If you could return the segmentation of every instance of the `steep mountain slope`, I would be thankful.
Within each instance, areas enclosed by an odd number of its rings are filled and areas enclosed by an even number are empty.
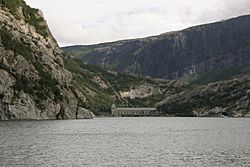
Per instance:
[[[212,75],[205,73],[180,80],[166,80],[146,78],[142,78],[137,76],[127,75],[112,71],[106,71],[98,67],[87,64],[63,52],[59,47],[51,34],[40,10],[31,8],[22,0],[2,0],[0,3],[0,120],[33,119],[65,119],[84,118],[85,109],[89,109],[98,115],[110,115],[110,106],[114,103],[119,106],[126,105],[137,107],[151,107],[157,104],[157,106],[165,115],[188,116],[198,115],[203,116],[209,115],[209,113],[217,113],[229,116],[249,116],[249,74],[238,76],[233,79],[212,83],[215,81],[228,78],[239,73],[246,73],[250,71],[245,68],[231,68],[227,70],[213,72],[215,77],[206,77]]]
[[[191,87],[189,82],[183,81],[174,81],[160,80],[147,78],[143,78],[119,73],[110,71],[106,71],[98,67],[84,63],[82,61],[74,59],[69,55],[65,55],[64,58],[65,68],[69,70],[73,76],[72,85],[75,87],[71,90],[78,88],[79,89],[74,91],[77,98],[80,89],[81,90],[81,94],[85,97],[78,99],[80,105],[91,110],[96,114],[109,115],[110,113],[110,106],[114,103],[118,106],[141,107],[150,107],[155,106],[155,104],[163,99],[167,96],[186,90]]]
[[[72,79],[72,75],[64,67],[63,61],[61,56],[62,52],[51,34],[43,17],[41,11],[31,8],[22,0],[2,0],[0,3],[0,59],[0,119],[55,119],[56,117],[65,118],[75,118],[75,112],[77,108],[77,100],[72,92],[69,88]],[[65,109],[62,114],[62,108],[66,108]]]
[[[190,28],[180,31],[167,33],[157,36],[139,39],[127,40],[88,46],[75,46],[63,48],[72,54],[77,58],[91,64],[99,65],[108,69],[123,72],[133,73],[160,78],[174,79],[195,74],[199,74],[208,71],[213,70],[213,71],[231,68],[243,68],[250,64],[250,15],[247,15],[236,18],[216,23],[198,26]]]
[[[139,98],[139,102],[144,106],[143,98],[147,98],[153,96],[161,94],[161,88],[157,83],[162,83],[165,87],[168,82],[164,81],[159,81],[120,74],[113,72],[107,72],[101,69],[73,59],[59,48],[55,40],[51,34],[40,10],[31,8],[22,0],[2,0],[0,3],[0,120],[21,119],[73,119],[78,116],[82,118],[79,107],[90,109],[96,114],[109,114],[110,106],[114,103],[121,105],[130,104],[126,98],[132,94],[127,92],[143,87],[137,94],[133,94],[133,98]],[[154,102],[150,101],[149,106]]]

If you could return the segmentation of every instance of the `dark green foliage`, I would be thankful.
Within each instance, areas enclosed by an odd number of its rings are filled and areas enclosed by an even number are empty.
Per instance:
[[[246,68],[242,67],[232,67],[230,68],[219,70],[208,71],[200,74],[193,79],[192,83],[195,84],[200,84],[204,85],[210,83],[211,83],[228,79],[236,75],[241,74],[247,72],[247,71],[243,70]]]
[[[0,68],[6,70],[16,78],[16,82],[14,86],[14,88],[16,95],[14,96],[18,96],[18,92],[23,91],[34,96],[38,107],[41,107],[42,101],[47,99],[47,98],[53,94],[55,102],[61,101],[63,100],[63,96],[61,94],[60,90],[57,85],[59,85],[58,81],[52,78],[50,74],[49,73],[45,71],[43,66],[37,58],[36,60],[33,56],[33,52],[31,48],[26,44],[25,44],[23,40],[21,41],[18,39],[14,38],[12,34],[7,30],[4,28],[0,28],[0,34],[2,42],[6,49],[14,51],[14,54],[23,56],[27,61],[34,65],[34,66],[38,72],[40,77],[40,81],[35,81],[28,78],[28,76],[13,74],[12,70],[8,68],[3,65],[0,66]]]
[[[71,58],[66,55],[65,54],[64,59],[65,68],[74,74],[73,77],[73,78],[79,85],[80,86],[82,84],[86,86],[90,89],[94,91],[99,92],[99,88],[97,84],[92,82],[91,80],[93,76],[93,74],[91,74],[89,70],[81,61],[77,60],[75,60]]]
[[[1,101],[4,97],[4,95],[2,94],[0,94],[0,99]]]
[[[10,12],[10,13],[14,15],[14,16],[19,18],[16,12],[18,7],[19,7],[23,6],[25,2],[22,0],[0,0],[0,6],[3,7],[7,8]]]
[[[70,56],[66,55],[65,54],[64,59],[65,68],[71,72],[72,72],[75,87],[71,86],[71,90],[72,90],[74,94],[78,99],[79,106],[90,109],[92,111],[96,114],[98,115],[101,113],[106,113],[110,112],[110,106],[113,104],[114,100],[112,97],[111,91],[102,89],[95,83],[90,80],[93,78],[93,74],[96,75],[100,74],[100,71],[97,71],[97,70],[82,63],[81,61],[70,58]],[[93,96],[91,95],[85,94],[86,98],[87,98],[85,103],[80,99],[77,96],[77,94],[75,88],[76,87],[82,87],[82,86],[86,87],[92,91],[93,91],[97,94]]]
[[[52,78],[51,75],[43,70],[38,72],[40,73],[39,74],[41,78],[39,81],[39,84],[45,86],[43,87],[52,88],[50,89],[55,88],[53,87],[59,84],[58,81]]]
[[[15,55],[21,55],[29,61],[33,59],[32,53],[32,49],[31,48],[26,46],[23,42],[21,42],[17,39],[14,38],[9,32],[9,31],[4,28],[0,28],[0,34],[2,41],[3,45],[7,48],[6,49],[14,51]]]
[[[61,94],[60,89],[56,86],[59,85],[59,84],[57,80],[53,79],[49,73],[45,72],[40,63],[36,61],[35,66],[39,73],[40,79],[36,85],[37,85],[37,91],[38,89],[37,96],[41,99],[46,100],[51,92],[53,92],[54,96],[56,102],[61,101],[63,100],[63,96]]]
[[[25,76],[21,75],[17,75],[16,78],[16,82],[14,86],[14,90],[19,92],[19,91],[23,90],[28,93],[28,92],[30,93],[29,85],[29,81]]]
[[[164,99],[164,95],[158,95],[156,96],[151,96],[143,98],[136,98],[132,99],[128,98],[127,99],[130,104],[135,107],[154,107],[156,103],[157,103],[163,99]]]
[[[25,5],[24,7],[23,5],[23,12],[25,19],[26,22],[35,27],[36,31],[44,37],[47,37],[48,35],[47,29],[46,25],[43,25],[45,21],[44,20],[44,19],[37,14],[38,12],[38,10],[36,9],[34,9],[29,6]]]
[[[145,82],[150,82],[150,80],[146,79],[118,73],[115,75],[103,70],[99,67],[94,66],[86,64],[79,60],[71,58],[69,55],[65,54],[64,59],[65,68],[69,70],[73,75],[73,79],[75,87],[81,87],[83,86],[96,93],[96,95],[90,95],[86,93],[85,95],[86,99],[86,102],[82,102],[80,98],[78,103],[86,108],[88,108],[96,114],[110,113],[110,108],[113,103],[120,105],[124,104],[125,102],[120,100],[116,98],[114,91],[128,91],[132,86],[136,86],[144,83]],[[158,99],[158,97],[152,97],[152,99],[149,98],[147,100],[143,99],[139,99],[131,100],[131,103],[137,103],[136,107],[137,106],[145,107],[146,106],[154,106],[155,102],[153,99]],[[99,85],[92,81],[94,76],[97,76],[107,83],[111,83],[109,84],[112,85],[113,89],[110,88],[106,90],[99,87]],[[74,91],[77,98],[77,94],[72,87],[73,93]]]
[[[64,55],[64,63],[66,68],[73,73],[74,79],[73,77],[75,87],[79,87],[83,86],[83,85],[97,94],[93,96],[85,94],[86,102],[79,102],[86,108],[88,108],[96,114],[104,112],[110,112],[110,107],[114,102],[118,106],[122,106],[127,105],[127,100],[131,107],[131,105],[135,107],[154,107],[156,103],[160,101],[165,98],[164,94],[156,96],[151,96],[144,98],[138,98],[132,99],[128,98],[124,101],[119,99],[115,96],[114,90],[117,92],[124,91],[129,91],[131,88],[136,87],[142,84],[148,83],[152,84],[156,84],[156,81],[144,78],[137,77],[129,75],[119,73],[115,74],[112,74],[98,67],[92,65],[86,64],[79,60],[71,58],[69,55]],[[166,82],[162,83],[161,88],[166,89],[166,91],[173,94],[188,89],[192,89],[191,85],[185,84],[181,86],[176,86],[174,81],[173,84],[168,84],[167,80]],[[95,76],[99,76],[103,80],[110,83],[115,90],[111,89],[106,90],[101,88],[95,83],[90,80]],[[75,94],[76,98],[77,96],[76,92]]]
[[[52,95],[52,92],[54,95],[54,99],[56,102],[64,100],[60,90],[57,86],[58,82],[55,80],[48,77],[42,78],[38,81],[39,82],[30,79],[23,75],[17,75],[15,84],[13,88],[14,88],[16,96],[18,96],[18,92],[23,91],[33,96],[38,107],[41,108],[42,101],[45,100]],[[46,75],[49,76],[49,74]]]
[[[94,114],[99,115],[102,113],[110,113],[110,110],[111,106],[114,102],[113,98],[108,95],[104,94],[100,94],[100,95],[93,96],[88,97],[86,104],[86,108],[87,108],[94,112]]]
[[[216,107],[228,108],[230,106],[240,106],[235,102],[239,102],[243,98],[245,99],[249,97],[246,90],[250,89],[250,80],[246,78],[241,78],[238,80],[228,80],[223,82],[213,83],[209,86],[202,86],[203,89],[197,89],[197,87],[192,90],[187,91],[177,98],[172,102],[166,103],[159,106],[158,105],[158,109],[169,115],[184,116],[192,115],[192,111],[197,111],[206,109],[207,111]],[[231,116],[233,115],[232,111],[224,111],[223,115]],[[245,109],[245,115],[249,111],[244,108],[248,104],[243,104],[243,112]],[[199,92],[203,92],[202,94]]]
[[[56,102],[63,101],[64,99],[63,95],[62,95],[61,91],[58,87],[58,86],[53,85],[52,88],[52,92],[54,93],[54,97]]]
[[[117,75],[112,74],[108,72],[97,66],[92,65],[83,63],[83,62],[77,59],[67,58],[69,59],[65,60],[65,67],[70,71],[78,74],[82,74],[86,80],[84,81],[87,82],[93,77],[89,72],[92,72],[94,74],[98,74],[103,80],[107,80],[117,91],[125,91],[129,89],[132,86],[138,85],[147,82],[152,82],[148,79],[143,78],[139,77],[136,77],[134,76],[121,73],[117,73]],[[88,72],[84,71],[83,70],[84,69],[88,69],[86,70],[90,71]]]
[[[44,71],[43,66],[39,61],[39,60],[34,59],[32,55],[33,53],[32,49],[26,45],[25,46],[24,42],[20,42],[19,40],[14,38],[6,29],[2,28],[1,30],[0,28],[0,33],[3,45],[7,48],[6,49],[14,51],[15,54],[18,55],[22,55],[27,61],[31,62],[39,73],[39,75],[41,78],[38,84],[39,84],[43,87],[40,87],[40,90],[46,89],[53,90],[58,83],[56,80],[51,78],[51,75]],[[21,90],[30,88],[28,87],[27,86],[29,82],[24,76],[18,76],[16,87],[16,90],[20,91]],[[44,98],[43,95],[40,95],[40,97]],[[47,96],[46,93],[44,96]],[[26,91],[29,92],[31,91]],[[42,92],[45,93],[47,92]]]
[[[164,115],[165,114],[171,116],[181,116],[186,117],[184,116],[190,117],[194,116],[192,110],[193,106],[190,104],[174,104],[170,105],[163,105],[157,108],[157,110],[162,111]]]
[[[0,0],[0,6],[4,8],[7,8],[10,12],[10,13],[16,17],[16,19],[20,19],[20,17],[17,12],[17,10],[20,6],[22,9],[22,11],[25,18],[25,21],[31,25],[34,26],[37,32],[38,33],[45,37],[49,36],[48,35],[48,33],[46,25],[44,25],[44,19],[38,15],[38,9],[36,9],[32,8],[25,3],[25,1],[21,0]]]

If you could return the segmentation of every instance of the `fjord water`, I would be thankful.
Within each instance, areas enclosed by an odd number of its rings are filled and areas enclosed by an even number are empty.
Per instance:
[[[198,166],[250,166],[250,119],[239,118],[99,118],[92,120],[75,120],[53,121],[28,121],[6,122],[0,122],[0,166],[63,166],[67,167],[72,166]]]

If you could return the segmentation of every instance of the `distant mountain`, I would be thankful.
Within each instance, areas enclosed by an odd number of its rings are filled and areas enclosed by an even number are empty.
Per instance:
[[[246,15],[228,20],[194,27],[180,31],[167,33],[152,37],[120,41],[86,46],[74,46],[62,48],[66,51],[71,53],[75,57],[88,63],[100,66],[107,69],[121,72],[132,73],[159,78],[174,79],[195,74],[200,74],[204,72],[228,69],[233,68],[238,68],[243,69],[250,64],[250,15]]]
[[[128,95],[132,88],[144,86],[142,90],[148,90],[144,93],[132,96],[146,97],[158,94],[158,86],[155,81],[147,79],[115,73],[105,71],[97,67],[86,64],[78,60],[72,59],[70,55],[65,54],[59,47],[56,41],[50,32],[41,11],[30,7],[22,0],[2,0],[0,3],[0,120],[42,119],[68,119],[83,118],[85,114],[79,112],[87,110],[78,110],[80,107],[89,109],[96,114],[108,114],[111,105],[115,103],[118,105],[123,105],[127,103],[125,96]],[[122,95],[124,91],[126,95]],[[143,106],[147,105],[144,102]]]
[[[156,106],[161,110],[163,115],[178,116],[192,116],[196,115],[201,116],[229,116],[250,117],[250,76],[247,68],[237,67],[211,71],[183,79],[177,80],[169,80],[145,78],[132,75],[128,75],[117,72],[104,70],[97,66],[85,63],[62,51],[48,28],[41,11],[31,8],[22,0],[0,0],[0,120],[44,119],[67,119],[84,118],[89,117],[91,111],[97,115],[109,115],[111,106],[114,102],[117,106],[144,107],[151,107]],[[151,38],[140,40],[133,40],[140,44],[159,40],[160,37]],[[248,63],[245,58],[240,64]],[[127,46],[128,41],[125,42],[123,46]],[[131,44],[127,49],[136,45]],[[241,73],[246,73],[243,75],[237,75]],[[242,44],[246,49],[246,44]],[[150,48],[146,49],[151,52]]]

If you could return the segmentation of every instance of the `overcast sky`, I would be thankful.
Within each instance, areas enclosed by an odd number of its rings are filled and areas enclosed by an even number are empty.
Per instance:
[[[165,32],[183,29],[195,25],[223,20],[233,17],[250,13],[250,0],[167,0],[25,0],[30,6],[38,8],[42,10],[51,30],[58,42],[60,46],[80,44],[91,44],[117,40],[157,35]]]

